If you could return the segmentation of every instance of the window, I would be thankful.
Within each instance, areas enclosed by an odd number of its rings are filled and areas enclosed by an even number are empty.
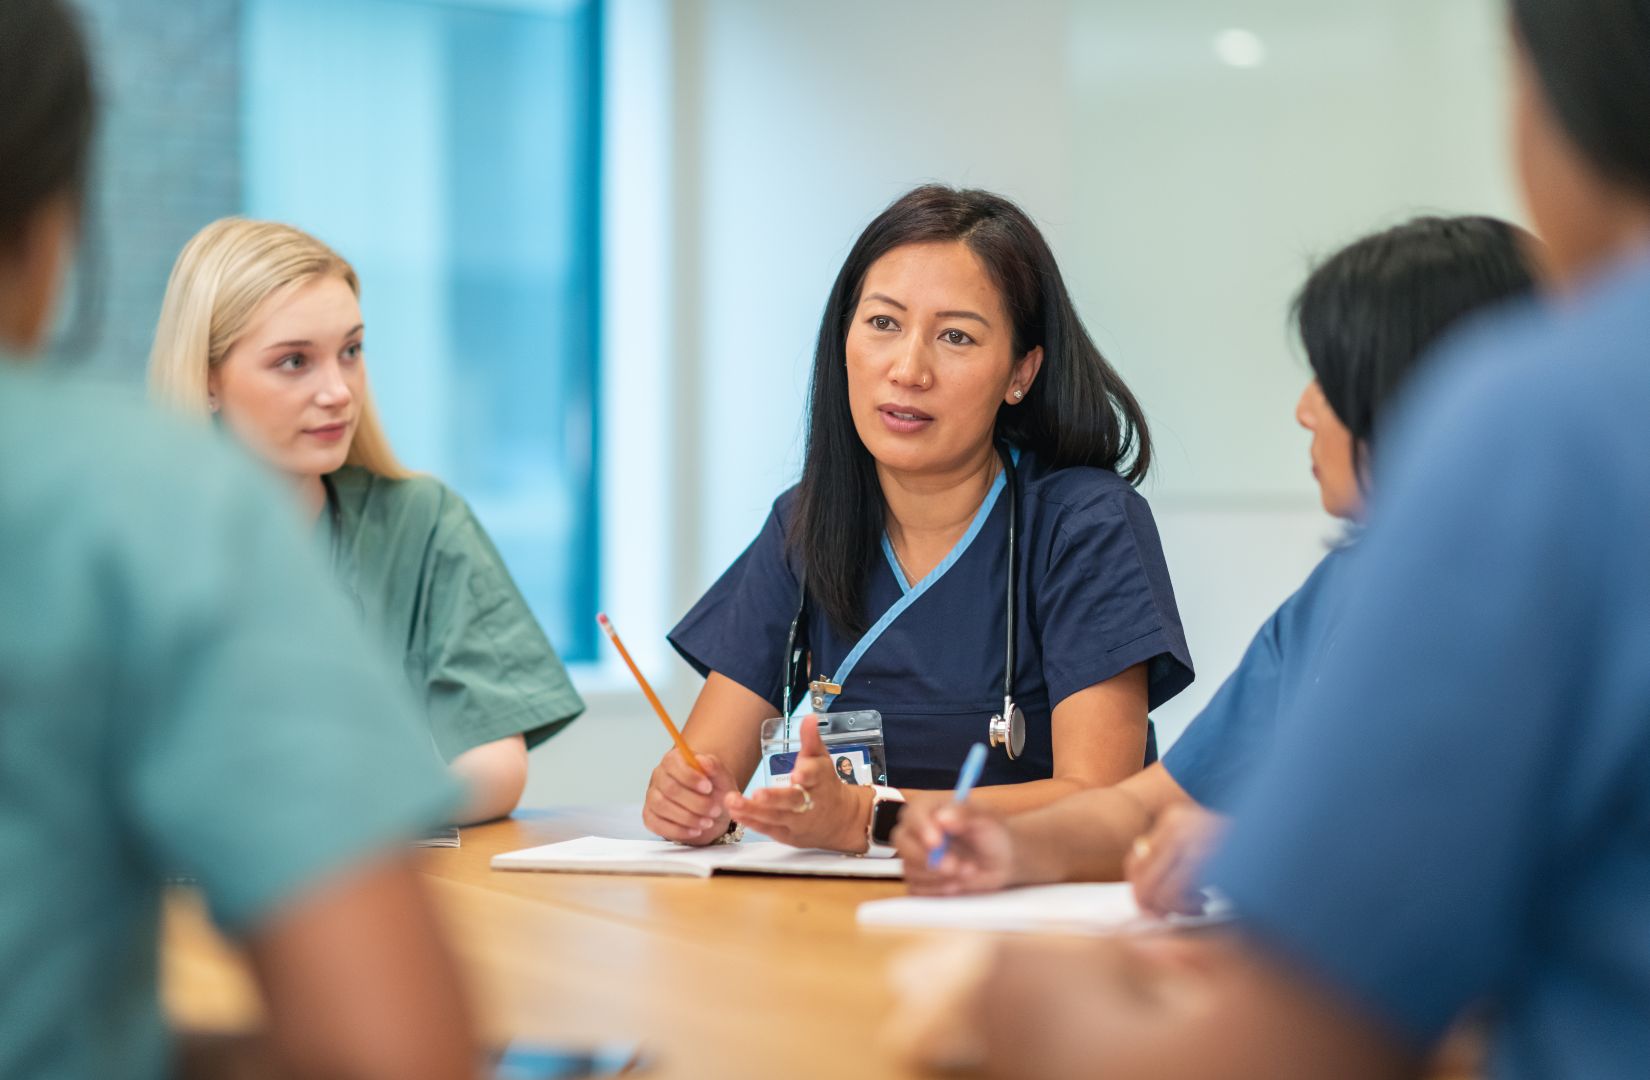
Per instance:
[[[242,17],[242,165],[246,214],[289,222],[316,234],[353,262],[361,276],[371,383],[390,438],[408,466],[437,475],[469,500],[564,659],[593,660],[600,546],[596,464],[599,324],[600,3],[596,0],[247,0]]]

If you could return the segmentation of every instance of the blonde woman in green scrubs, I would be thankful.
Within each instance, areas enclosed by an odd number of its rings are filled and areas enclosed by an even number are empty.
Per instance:
[[[182,251],[169,282],[150,362],[150,389],[162,401],[199,414],[214,413],[225,429],[290,481],[306,519],[315,521],[338,577],[366,620],[399,655],[406,676],[423,702],[435,748],[472,790],[459,824],[499,818],[515,809],[526,781],[527,751],[571,722],[585,707],[485,532],[463,500],[436,479],[412,474],[399,464],[381,429],[368,389],[358,279],[351,265],[315,238],[285,225],[229,218],[205,227]]]

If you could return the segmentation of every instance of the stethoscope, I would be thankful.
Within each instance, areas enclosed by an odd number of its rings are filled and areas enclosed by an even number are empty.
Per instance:
[[[1017,470],[1012,454],[1004,444],[999,443],[997,449],[1004,468],[1009,500],[1006,554],[1007,564],[1005,639],[1005,670],[1002,711],[988,720],[988,742],[991,747],[1003,746],[1010,761],[1016,759],[1023,753],[1025,738],[1025,716],[1013,698],[1013,677],[1015,668],[1018,615],[1017,566],[1016,555],[1018,506]],[[805,651],[798,647],[798,637],[806,612],[806,579],[804,573],[799,589],[797,609],[789,628],[785,653],[786,665],[782,694],[783,716],[790,717],[792,710],[792,696]],[[840,694],[843,688],[821,677],[808,683],[816,710],[824,710],[829,696]]]

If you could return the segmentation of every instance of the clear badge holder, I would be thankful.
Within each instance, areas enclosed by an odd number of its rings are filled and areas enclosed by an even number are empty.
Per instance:
[[[761,728],[761,762],[758,775],[764,786],[787,786],[800,749],[803,726],[817,718],[821,738],[833,764],[833,769],[841,782],[859,785],[887,785],[886,755],[881,714],[874,709],[805,715],[797,718],[777,717],[763,721]]]

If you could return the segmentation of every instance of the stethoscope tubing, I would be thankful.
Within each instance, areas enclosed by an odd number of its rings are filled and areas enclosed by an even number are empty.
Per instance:
[[[1018,608],[1018,578],[1017,539],[1019,490],[1014,455],[1005,443],[999,442],[996,448],[1004,469],[1009,498],[1006,552],[1008,572],[1006,590],[1004,704],[1004,717],[1010,716],[1014,712],[1013,691],[1017,644]],[[785,652],[785,666],[782,693],[783,715],[790,716],[797,671],[803,652],[797,645],[807,606],[806,576],[803,572],[799,582],[797,609],[788,630]]]

